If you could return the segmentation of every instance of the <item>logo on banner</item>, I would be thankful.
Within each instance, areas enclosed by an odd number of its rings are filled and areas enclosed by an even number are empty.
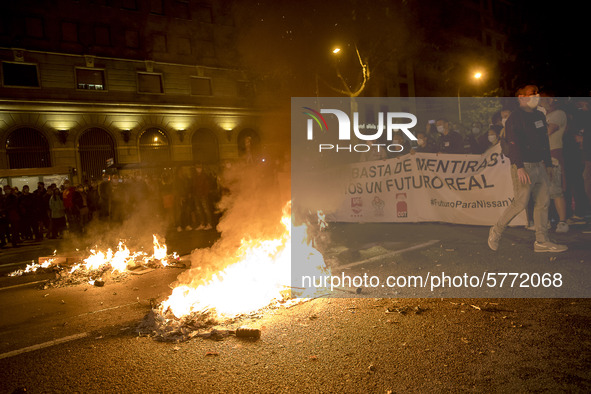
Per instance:
[[[396,204],[396,216],[399,218],[407,218],[408,216],[408,210],[407,203],[406,201],[407,197],[406,193],[397,193],[396,196],[397,203]]]
[[[359,153],[368,152],[373,149],[379,151],[386,151],[394,153],[400,152],[404,149],[403,145],[394,143],[390,144],[375,143],[379,140],[380,140],[385,131],[387,140],[392,141],[395,132],[400,131],[411,141],[415,141],[418,139],[409,131],[413,127],[417,125],[417,120],[416,116],[410,113],[402,112],[379,112],[377,116],[378,122],[377,126],[373,124],[364,125],[359,123],[359,112],[353,112],[353,123],[348,114],[340,110],[334,109],[321,109],[317,111],[309,107],[301,107],[306,111],[302,112],[309,117],[307,120],[307,140],[312,141],[314,138],[314,123],[323,131],[328,132],[328,125],[322,114],[331,114],[335,116],[338,122],[338,141],[350,141],[352,137],[351,129],[357,139],[374,143],[341,145],[327,144],[323,143],[318,145],[318,152],[329,150],[337,152],[343,151],[348,152],[357,152]],[[365,130],[364,134],[361,130]]]
[[[372,202],[372,205],[374,209],[374,212],[375,216],[384,216],[384,213],[385,201],[380,198],[377,196],[375,196]]]
[[[363,202],[361,197],[354,197],[352,198],[351,199],[351,209],[354,214],[359,215],[361,214],[363,206]]]

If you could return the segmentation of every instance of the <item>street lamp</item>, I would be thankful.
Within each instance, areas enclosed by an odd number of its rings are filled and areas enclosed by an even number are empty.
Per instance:
[[[462,121],[461,114],[461,102],[460,95],[461,83],[458,87],[458,109],[459,121],[460,125]],[[482,79],[483,77],[483,73],[480,71],[476,71],[472,76],[472,78],[476,81],[478,81]]]
[[[333,54],[337,54],[342,50],[338,47],[335,47],[332,51]]]

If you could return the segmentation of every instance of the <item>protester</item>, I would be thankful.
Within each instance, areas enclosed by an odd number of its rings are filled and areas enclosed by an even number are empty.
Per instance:
[[[567,117],[567,127],[562,140],[562,149],[564,161],[564,181],[565,185],[564,196],[566,203],[567,217],[566,224],[573,225],[585,224],[586,222],[584,218],[588,203],[585,193],[585,187],[583,177],[584,164],[583,159],[583,135],[589,121],[588,113],[584,108],[587,104],[585,99],[578,99],[568,103],[564,107]]]
[[[63,232],[66,228],[66,219],[65,208],[64,204],[60,190],[57,188],[53,190],[53,194],[49,201],[49,205],[51,213],[51,233],[49,238],[54,239],[62,237]]]
[[[37,188],[33,193],[35,209],[37,212],[37,224],[36,222],[38,238],[35,238],[39,241],[42,240],[44,236],[44,232],[49,230],[48,198],[46,196],[48,192],[45,188],[44,182],[38,182]]]
[[[559,233],[568,233],[569,227],[566,222],[567,216],[566,201],[564,196],[565,184],[564,168],[563,147],[563,137],[567,127],[567,117],[565,112],[559,108],[557,100],[549,93],[545,93],[541,99],[539,104],[546,110],[546,119],[548,130],[550,153],[552,158],[553,172],[550,182],[550,197],[553,201],[559,220],[555,231]]]
[[[174,215],[175,223],[178,232],[183,230],[190,231],[194,229],[190,225],[194,205],[192,193],[191,180],[182,167],[177,167],[173,180],[172,188],[174,195]]]
[[[29,192],[29,185],[24,185],[23,188],[22,194],[19,198],[19,212],[21,219],[21,234],[24,240],[33,240],[33,235],[37,241],[39,239],[38,226],[39,216],[37,213],[37,207],[35,203],[34,195]]]
[[[506,227],[514,218],[526,208],[531,195],[534,200],[534,221],[536,232],[534,247],[534,252],[561,252],[568,250],[566,246],[556,244],[550,241],[547,233],[549,194],[549,178],[552,173],[552,165],[545,116],[536,109],[539,102],[538,88],[533,85],[528,85],[517,90],[519,108],[510,115],[506,123],[506,136],[509,149],[508,155],[512,164],[511,169],[514,191],[514,199],[512,203],[503,213],[495,225],[490,228],[488,240],[489,247],[494,251],[498,250],[500,238]]]
[[[463,142],[464,153],[471,154],[479,154],[484,151],[481,146],[478,139],[482,135],[487,133],[482,133],[482,124],[479,122],[473,122],[472,127],[468,132],[464,135]]]
[[[388,153],[387,156],[391,158],[401,157],[409,153],[410,153],[410,145],[408,141],[400,131],[394,131],[392,138],[392,145],[394,145]]]
[[[17,189],[7,185],[4,188],[5,197],[4,202],[4,206],[10,226],[11,242],[13,247],[18,246],[21,242],[19,233],[20,227],[20,220],[21,220],[19,211],[18,197],[16,193]]]
[[[5,206],[5,195],[0,187],[0,248],[4,248],[9,241],[10,243],[10,227],[7,212]]]
[[[103,175],[102,180],[98,186],[99,204],[99,218],[108,222],[111,210],[112,192],[112,188],[110,180],[108,175]]]
[[[453,153],[451,154],[463,153],[463,141],[461,136],[458,132],[451,130],[449,121],[443,118],[437,120],[436,125],[437,130],[440,134],[439,141],[439,152],[442,153]]]
[[[413,154],[416,152],[423,153],[437,153],[438,149],[435,143],[431,139],[429,133],[423,132],[418,132],[416,136],[417,138],[417,145],[412,149],[410,153]]]
[[[76,185],[76,187],[79,198],[75,199],[75,205],[78,211],[79,219],[80,233],[84,233],[86,226],[90,220],[89,215],[88,201],[88,197],[84,187],[82,184]]]
[[[499,144],[501,140],[500,137],[500,133],[503,128],[499,125],[492,124],[489,128],[487,132],[480,137],[479,145],[481,145],[482,153],[487,150]]]
[[[209,230],[213,228],[213,216],[209,200],[211,189],[211,179],[204,171],[202,165],[196,165],[192,177],[193,196],[195,204],[195,209],[199,225],[196,229],[200,230]]]

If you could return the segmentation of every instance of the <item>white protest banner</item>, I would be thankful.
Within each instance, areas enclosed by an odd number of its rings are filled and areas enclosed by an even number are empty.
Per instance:
[[[480,155],[450,154],[429,154],[425,153],[407,154],[397,158],[356,163],[340,167],[342,183],[344,193],[336,211],[332,212],[331,219],[338,222],[423,222],[432,221],[474,225],[492,225],[513,200],[513,189],[509,160],[501,154],[499,145]],[[523,225],[526,221],[524,212],[514,219],[511,225]]]

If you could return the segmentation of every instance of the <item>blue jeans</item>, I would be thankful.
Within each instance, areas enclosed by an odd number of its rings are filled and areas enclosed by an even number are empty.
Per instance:
[[[545,165],[542,161],[538,163],[524,163],[524,169],[528,173],[531,183],[527,184],[521,183],[517,175],[517,169],[515,165],[511,165],[511,174],[513,182],[514,194],[514,201],[504,212],[494,226],[494,230],[500,235],[512,220],[527,207],[531,195],[534,200],[534,210],[533,215],[536,237],[536,241],[541,242],[548,242],[548,210],[550,198],[549,193],[549,180]]]

